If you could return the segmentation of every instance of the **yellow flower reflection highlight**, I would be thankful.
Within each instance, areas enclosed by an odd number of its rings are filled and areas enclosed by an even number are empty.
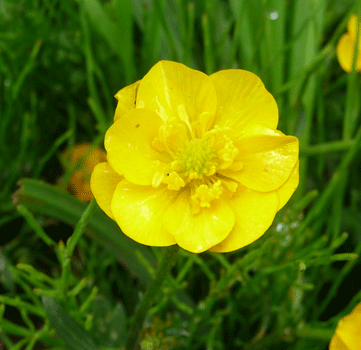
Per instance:
[[[361,329],[361,303],[359,303],[353,310],[350,314],[346,316],[339,320],[335,333],[331,341],[329,346],[329,350],[361,350],[361,343],[360,339]]]
[[[90,178],[93,170],[96,165],[106,160],[106,153],[102,149],[95,147],[89,143],[82,143],[74,145],[74,148],[65,151],[62,155],[62,162],[64,167],[74,172],[69,182],[69,189],[76,197],[85,202],[89,202],[94,198],[90,188]]]
[[[355,47],[357,40],[357,29],[358,25],[357,20],[357,15],[352,15],[349,20],[348,25],[348,29],[347,33],[343,34],[340,39],[337,45],[336,51],[338,60],[340,65],[346,72],[350,72],[352,68],[353,59]],[[358,48],[357,53],[355,64],[355,71],[361,71],[361,43],[359,38]]]
[[[160,61],[140,81],[119,91],[116,95],[118,102],[113,124],[105,134],[105,146],[107,153],[107,161],[96,166],[91,179],[91,188],[100,207],[115,220],[126,235],[140,243],[153,246],[166,246],[177,244],[188,251],[197,253],[209,250],[216,252],[233,251],[251,243],[264,234],[271,224],[277,211],[284,206],[298,185],[298,139],[292,136],[286,136],[276,129],[278,121],[278,109],[274,99],[257,76],[244,70],[223,70],[209,76],[175,62]]]

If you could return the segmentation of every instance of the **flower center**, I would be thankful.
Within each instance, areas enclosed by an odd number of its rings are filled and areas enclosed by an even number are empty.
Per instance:
[[[156,188],[162,184],[166,184],[169,190],[177,191],[186,186],[189,186],[191,197],[191,202],[194,214],[199,213],[204,208],[210,207],[212,201],[219,198],[224,191],[235,192],[238,184],[234,181],[221,174],[223,170],[232,167],[232,171],[239,171],[243,167],[241,162],[235,162],[235,158],[239,151],[235,146],[231,138],[227,135],[228,130],[216,127],[208,131],[204,128],[196,128],[200,125],[195,122],[191,124],[184,106],[180,106],[179,111],[179,115],[182,122],[178,122],[165,124],[160,127],[158,135],[152,142],[152,146],[161,153],[167,153],[173,160],[159,168],[159,171],[155,172],[152,182],[152,186]],[[216,173],[218,169],[221,173]]]
[[[181,154],[179,162],[184,176],[190,180],[195,179],[201,179],[205,176],[209,176],[214,174],[216,170],[213,160],[215,156],[208,141],[203,139],[193,139],[188,143],[186,147]]]

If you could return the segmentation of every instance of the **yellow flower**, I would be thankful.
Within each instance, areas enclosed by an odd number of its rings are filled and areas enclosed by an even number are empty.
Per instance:
[[[105,145],[108,161],[95,167],[91,180],[91,188],[100,207],[115,220],[126,235],[140,243],[153,246],[167,246],[176,244],[189,251],[198,253],[209,249],[216,252],[226,252],[235,250],[251,243],[263,235],[271,224],[277,211],[286,203],[298,185],[298,139],[292,136],[286,136],[276,129],[278,121],[278,111],[276,103],[259,78],[252,73],[242,70],[223,70],[209,76],[175,62],[160,61],[140,81],[119,91],[116,96],[118,103],[113,124],[105,134]]]
[[[346,316],[339,320],[335,333],[330,343],[329,348],[331,350],[361,350],[361,343],[360,339],[361,329],[361,303],[359,303],[353,310],[350,314]]]
[[[352,15],[348,23],[348,32],[342,35],[337,45],[336,51],[338,60],[340,65],[346,72],[350,72],[352,68],[353,58],[354,51],[357,39],[357,15]],[[355,64],[355,71],[361,71],[361,46],[360,37],[359,41],[358,46],[357,56]]]
[[[75,145],[71,152],[67,149],[62,155],[62,160],[64,167],[69,168],[74,171],[74,172],[69,182],[69,189],[76,197],[85,202],[90,202],[94,198],[90,188],[90,179],[92,171],[97,164],[106,160],[106,153],[99,148],[94,148],[93,144],[83,143]]]

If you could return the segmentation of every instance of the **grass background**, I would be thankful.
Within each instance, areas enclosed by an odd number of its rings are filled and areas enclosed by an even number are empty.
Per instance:
[[[361,300],[360,263],[358,256],[361,250],[360,113],[360,76],[356,72],[346,74],[337,63],[335,47],[352,13],[361,13],[360,1],[330,0],[206,0],[202,1],[174,0],[77,0],[1,0],[0,5],[0,342],[7,349],[119,349],[124,345],[126,331],[137,303],[151,277],[162,249],[139,246],[122,235],[116,225],[93,204],[82,214],[87,206],[65,192],[71,171],[61,167],[60,153],[80,142],[89,142],[101,147],[105,131],[111,124],[115,108],[114,94],[123,87],[141,78],[160,59],[177,61],[209,74],[220,69],[241,68],[257,73],[277,100],[280,116],[279,129],[300,139],[300,185],[290,202],[277,216],[274,224],[262,238],[246,248],[227,254],[204,253],[197,255],[182,252],[147,320],[141,349],[326,349],[339,318],[348,313]]]

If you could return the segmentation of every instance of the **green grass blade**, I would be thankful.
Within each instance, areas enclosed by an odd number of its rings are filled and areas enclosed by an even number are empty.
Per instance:
[[[52,326],[56,331],[59,337],[63,339],[66,344],[69,350],[101,350],[98,346],[90,336],[67,312],[63,307],[52,298],[48,297],[43,297],[42,300],[43,306]]]
[[[83,0],[82,5],[90,19],[93,26],[106,41],[111,48],[118,56],[124,65],[124,71],[126,78],[126,83],[129,84],[135,80],[135,66],[133,40],[133,20],[132,15],[131,2],[126,0],[113,0],[110,4],[110,11],[114,17],[113,19],[108,15],[105,9],[98,0]]]

